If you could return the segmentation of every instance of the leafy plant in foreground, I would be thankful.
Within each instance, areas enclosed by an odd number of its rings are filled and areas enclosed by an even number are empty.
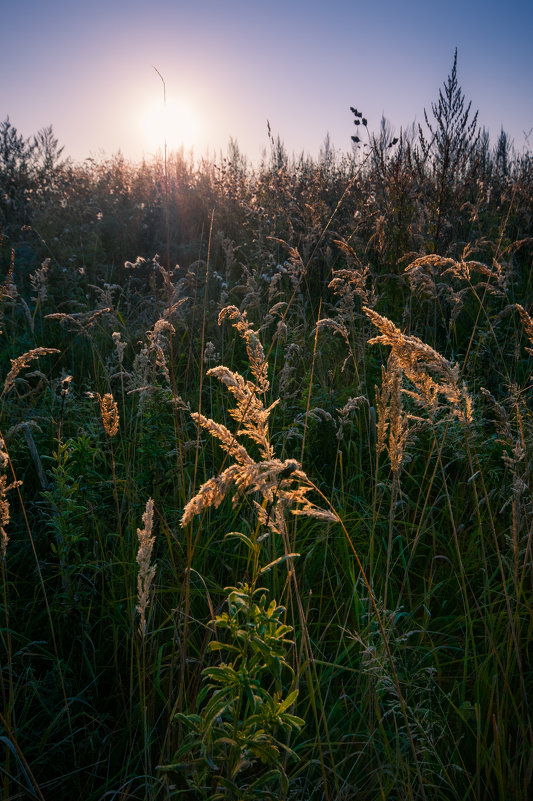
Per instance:
[[[259,520],[252,534],[231,532],[225,536],[240,540],[247,548],[250,579],[227,589],[226,610],[211,621],[222,637],[210,643],[210,651],[219,653],[224,661],[203,670],[204,684],[198,696],[199,713],[178,714],[176,722],[189,730],[189,735],[176,753],[174,763],[163,769],[188,771],[187,786],[211,801],[227,798],[278,798],[287,796],[288,784],[282,754],[295,757],[287,741],[292,730],[302,727],[305,721],[289,712],[298,696],[294,673],[288,661],[292,627],[283,622],[285,611],[259,582],[263,575],[282,562],[292,567],[292,560],[299,555],[290,551],[285,515],[290,506],[292,512],[335,521],[335,515],[314,506],[305,496],[312,486],[296,460],[275,460],[269,438],[268,419],[275,403],[266,409],[258,393],[265,396],[269,386],[267,375],[268,366],[257,334],[236,307],[226,307],[220,314],[219,323],[228,316],[245,342],[255,383],[221,366],[207,371],[220,379],[236,399],[238,405],[228,411],[239,427],[234,435],[226,427],[198,413],[193,414],[194,419],[218,440],[234,462],[218,475],[206,481],[184,510],[182,525],[187,526],[196,514],[202,514],[207,507],[221,504],[231,485],[235,485],[234,506],[246,496],[258,496],[261,500],[252,499]],[[282,538],[284,554],[261,565],[270,535]],[[261,457],[258,462],[235,437],[246,435],[257,445]],[[287,679],[291,680],[289,692],[285,690]]]

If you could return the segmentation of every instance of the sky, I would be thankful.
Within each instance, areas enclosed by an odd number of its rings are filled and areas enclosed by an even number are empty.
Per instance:
[[[267,120],[290,154],[317,157],[328,133],[335,150],[349,152],[355,131],[350,106],[356,106],[367,118],[370,131],[378,132],[383,114],[395,133],[413,123],[424,123],[424,108],[431,116],[431,107],[450,72],[457,47],[459,82],[481,126],[487,128],[494,144],[503,126],[519,152],[533,147],[533,0],[445,0],[209,0],[0,0],[0,121],[7,119],[26,138],[51,124],[65,154],[79,162],[88,157],[102,159],[120,152],[131,161],[161,153],[165,140],[170,150],[181,145],[197,157],[224,155],[232,138],[252,163],[268,148]]]

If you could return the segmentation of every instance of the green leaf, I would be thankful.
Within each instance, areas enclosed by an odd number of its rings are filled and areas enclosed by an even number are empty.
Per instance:
[[[278,707],[278,713],[281,713],[288,709],[296,700],[298,696],[298,689],[294,689],[286,698],[286,699],[281,702]]]
[[[201,718],[200,715],[189,713],[190,714],[180,713],[176,713],[174,717],[174,722],[180,722],[189,729],[194,730],[198,728],[201,722]]]
[[[240,532],[234,531],[232,532],[226,533],[224,539],[234,538],[235,539],[239,539],[246,544],[250,551],[255,551],[255,546],[251,539],[246,535]]]
[[[204,669],[203,673],[206,677],[215,681],[226,683],[233,683],[237,680],[237,675],[234,669],[228,665],[224,665],[220,666],[216,666]]]
[[[290,553],[279,557],[267,565],[262,568],[258,573],[262,574],[268,571],[273,567],[284,562],[285,561],[290,558],[298,557],[301,555],[298,553]]]
[[[228,650],[228,651],[240,653],[241,649],[237,646],[217,641],[213,641],[208,644],[208,650],[213,651]]]
[[[298,729],[302,728],[305,724],[305,720],[297,716],[288,713],[284,713],[283,718],[283,722],[290,726]]]

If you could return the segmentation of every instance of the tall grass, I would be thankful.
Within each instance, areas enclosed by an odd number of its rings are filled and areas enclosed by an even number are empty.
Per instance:
[[[119,158],[80,165],[56,163],[46,182],[25,163],[1,208],[0,362],[1,770],[3,797],[110,799],[417,799],[526,799],[532,788],[531,653],[533,494],[531,183],[532,157],[471,137],[459,151],[461,171],[435,171],[440,163],[403,132],[394,144],[386,125],[364,155],[325,152],[320,159],[290,158],[272,137],[270,159],[252,169],[233,142],[226,157],[216,162],[186,160],[180,153],[135,166]]]

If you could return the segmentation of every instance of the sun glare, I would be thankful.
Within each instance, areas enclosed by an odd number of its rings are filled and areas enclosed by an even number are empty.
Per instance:
[[[186,150],[194,147],[198,134],[198,122],[190,108],[183,102],[176,99],[167,97],[166,104],[161,101],[153,103],[145,109],[140,120],[144,146],[152,153],[164,148],[165,142],[168,150],[176,150],[182,147]]]

